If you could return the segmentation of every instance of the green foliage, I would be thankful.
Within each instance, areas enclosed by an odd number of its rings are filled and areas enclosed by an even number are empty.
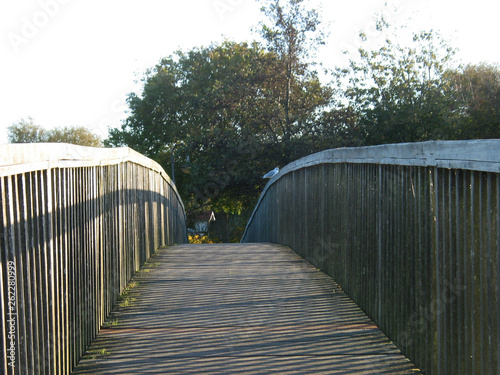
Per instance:
[[[34,123],[33,119],[29,117],[28,120],[23,119],[8,128],[8,138],[10,143],[42,143],[46,142],[59,143],[65,143],[93,147],[101,147],[102,143],[101,139],[89,130],[83,127],[72,127],[56,128],[52,130],[46,130],[41,126]]]
[[[352,112],[351,121],[341,123],[341,140],[358,144],[372,144],[412,142],[442,139],[463,139],[496,138],[500,137],[500,73],[498,65],[481,64],[477,66],[458,67],[453,59],[455,51],[434,31],[407,34],[408,30],[400,29],[394,30],[382,19],[378,19],[376,29],[384,36],[382,45],[370,50],[360,47],[358,59],[352,57],[349,67],[336,70],[341,100],[336,110]],[[402,35],[409,35],[408,42],[404,44],[391,42],[396,39],[396,34],[400,41]],[[360,39],[367,44],[371,41],[363,33]],[[338,128],[334,122],[330,129]]]
[[[30,116],[27,120],[23,119],[9,127],[8,128],[8,139],[10,143],[31,143],[46,142],[47,136],[47,132],[44,128],[39,125],[36,125]]]
[[[319,46],[324,45],[325,38],[325,34],[321,27],[321,18],[319,12],[314,9],[309,9],[307,2],[303,0],[291,0],[287,1],[273,0],[261,0],[264,4],[261,9],[262,13],[266,16],[270,24],[263,22],[260,23],[260,34],[267,44],[267,49],[279,56],[281,60],[287,64],[293,75],[300,74],[308,67],[308,60],[313,57]]]
[[[102,147],[102,141],[99,137],[95,135],[88,129],[84,127],[65,127],[61,128],[57,128],[48,131],[47,142],[62,143],[66,143],[84,146],[93,147]]]
[[[303,135],[309,131],[310,120],[313,118],[316,110],[328,105],[333,93],[329,87],[321,84],[315,71],[311,69],[311,62],[319,46],[324,44],[325,35],[321,28],[321,20],[318,11],[307,7],[304,0],[290,0],[285,2],[277,0],[265,0],[261,10],[271,24],[261,23],[260,33],[266,45],[266,49],[277,56],[277,73],[281,79],[274,82],[275,88],[273,94],[278,100],[278,107],[275,114],[280,120],[283,131],[283,141],[287,142],[298,134]]]
[[[450,98],[447,94],[446,72],[454,53],[453,49],[449,48],[437,33],[431,32],[412,33],[409,44],[403,45],[392,42],[392,38],[387,36],[384,43],[374,50],[359,49],[359,58],[351,60],[349,68],[336,70],[340,81],[343,85],[347,81],[347,85],[343,87],[345,99],[358,114],[359,125],[363,130],[367,144],[374,144],[422,141],[449,137],[447,119],[450,106]],[[381,20],[376,28],[382,33],[390,26]],[[365,43],[369,42],[365,35],[360,35]]]
[[[308,63],[314,49],[322,43],[319,14],[314,10],[307,10],[302,0],[291,0],[281,7],[278,1],[265,0],[262,9],[271,26],[261,23],[261,34],[264,39],[264,46],[256,42],[250,44],[227,41],[218,45],[178,52],[161,60],[159,64],[146,73],[143,80],[144,86],[141,95],[130,94],[128,100],[131,114],[120,129],[112,129],[106,144],[110,146],[127,145],[153,158],[169,170],[171,151],[175,148],[175,166],[191,165],[189,175],[175,171],[176,183],[185,203],[188,214],[207,209],[233,216],[249,215],[266,181],[261,176],[276,166],[282,166],[296,159],[319,150],[322,129],[313,125],[330,102],[332,90],[321,82]],[[244,222],[231,228],[231,233],[223,236],[232,238],[243,230]]]
[[[454,117],[453,128],[454,139],[481,139],[483,138],[496,139],[500,138],[500,65],[482,64],[477,65],[468,65],[457,70],[448,72],[448,80],[450,88],[450,96],[454,101],[454,105],[452,108]]]

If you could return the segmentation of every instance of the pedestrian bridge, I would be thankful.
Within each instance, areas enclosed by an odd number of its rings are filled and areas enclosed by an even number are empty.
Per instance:
[[[196,373],[233,373],[472,374],[500,374],[500,234],[500,140],[454,142],[435,142],[330,150],[301,159],[283,168],[266,186],[239,245],[186,245],[185,210],[175,187],[159,165],[129,149],[94,149],[65,145],[4,145],[0,157],[0,176],[2,224],[0,228],[1,266],[0,270],[2,371],[7,374]]]

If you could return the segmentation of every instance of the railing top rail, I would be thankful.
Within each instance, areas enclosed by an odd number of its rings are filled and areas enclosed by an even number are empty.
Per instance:
[[[327,163],[354,163],[375,164],[431,167],[472,170],[490,172],[500,172],[500,140],[472,140],[470,141],[434,141],[414,143],[393,144],[373,146],[331,149],[316,153],[300,159],[287,165],[271,181],[278,179],[283,175],[294,170],[305,168],[309,166]]]
[[[130,161],[159,172],[171,184],[170,178],[159,164],[139,153],[127,147],[113,148],[101,148],[87,147],[61,143],[34,143],[30,144],[6,144],[0,145],[0,177],[40,170],[55,168],[70,168],[96,166],[112,165]]]

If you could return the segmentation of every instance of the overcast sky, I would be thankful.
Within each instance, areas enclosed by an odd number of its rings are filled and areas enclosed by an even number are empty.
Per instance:
[[[257,37],[249,31],[262,19],[257,0],[4,0],[0,0],[0,143],[6,142],[7,127],[23,118],[32,117],[36,123],[48,128],[67,126],[86,126],[101,137],[106,138],[108,127],[119,127],[126,114],[125,100],[128,93],[140,88],[133,82],[141,77],[146,68],[153,66],[162,58],[179,49],[185,50],[223,40],[250,41]],[[398,9],[397,13],[387,13],[390,21],[394,23],[408,20],[412,29],[438,29],[453,45],[461,49],[459,56],[463,62],[477,63],[481,61],[500,62],[498,14],[500,9],[499,0],[388,0]],[[355,48],[359,30],[370,32],[374,14],[383,11],[386,0],[309,0],[314,8],[322,4],[324,21],[330,24],[329,29],[331,36],[328,46],[323,49],[320,57],[330,68],[343,64],[341,51]]]

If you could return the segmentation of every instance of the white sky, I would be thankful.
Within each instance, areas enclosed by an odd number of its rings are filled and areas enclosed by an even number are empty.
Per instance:
[[[220,42],[225,38],[237,41],[251,41],[257,37],[249,30],[262,19],[257,0],[0,0],[0,143],[6,142],[7,127],[23,118],[32,117],[36,123],[48,128],[66,126],[86,126],[105,139],[108,127],[119,127],[126,114],[127,107],[125,101],[127,94],[140,88],[134,82],[148,68],[180,48],[184,50]],[[411,17],[411,29],[438,29],[453,45],[461,50],[459,57],[465,63],[500,62],[499,33],[498,19],[500,3],[496,0],[390,0],[398,9],[398,13],[389,15],[389,21],[397,22]],[[386,0],[311,0],[312,5],[322,4],[324,21],[330,22],[331,39],[327,47],[322,50],[320,57],[326,66],[332,68],[343,64],[342,50],[355,48],[359,30],[365,30],[369,35],[374,13],[383,11]]]

